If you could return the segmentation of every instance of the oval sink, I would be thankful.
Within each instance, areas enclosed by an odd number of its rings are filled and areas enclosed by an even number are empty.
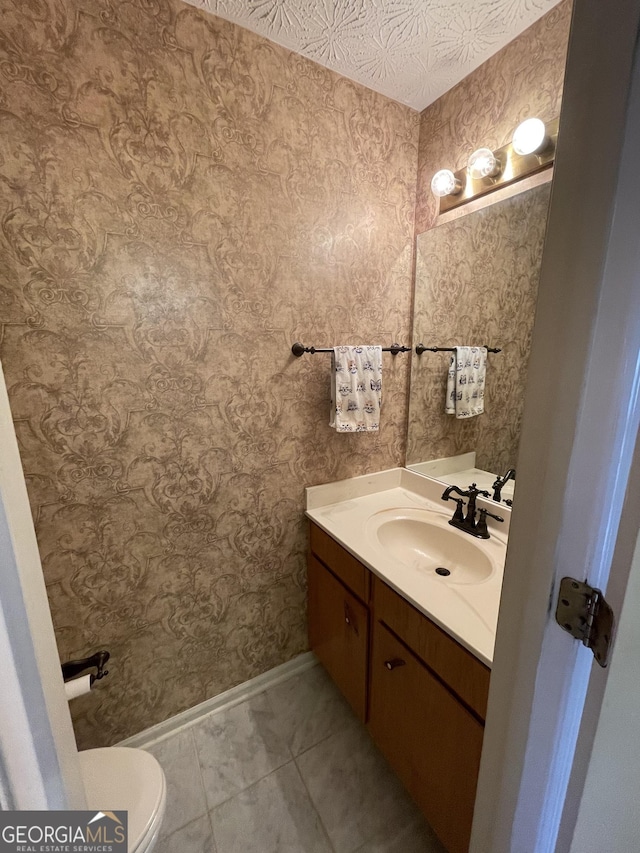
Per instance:
[[[428,573],[435,579],[451,583],[468,584],[479,583],[489,578],[495,569],[494,562],[478,542],[469,535],[450,526],[446,518],[437,513],[418,509],[388,510],[378,513],[371,518],[368,525],[369,531],[376,538],[379,545],[391,556],[404,564]]]

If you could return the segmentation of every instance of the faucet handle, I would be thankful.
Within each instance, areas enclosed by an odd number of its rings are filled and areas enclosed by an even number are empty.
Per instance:
[[[484,508],[482,508],[478,511],[486,517],[487,515],[492,518],[498,522],[504,522],[504,518],[495,514]]]
[[[460,522],[460,523],[464,521],[463,508],[464,501],[461,499],[454,499],[456,503],[456,509],[452,518],[452,520],[456,522]]]
[[[487,515],[499,522],[503,522],[505,519],[492,513],[485,508],[479,508],[479,519],[476,528],[476,537],[484,539],[489,539],[490,535],[488,531],[486,519]]]

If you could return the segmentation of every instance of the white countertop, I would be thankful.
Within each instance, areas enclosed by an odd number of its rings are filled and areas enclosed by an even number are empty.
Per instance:
[[[510,514],[508,507],[479,499],[478,506],[485,506],[505,518],[503,525],[488,518],[490,540],[478,540],[463,532],[458,534],[477,546],[491,561],[492,569],[489,577],[476,583],[453,582],[421,567],[418,561],[402,561],[392,556],[380,543],[373,529],[380,514],[398,510],[409,516],[420,510],[437,527],[453,530],[448,524],[455,508],[452,502],[442,503],[443,482],[401,468],[306,489],[307,505],[306,515],[385,582],[490,667],[492,663]]]

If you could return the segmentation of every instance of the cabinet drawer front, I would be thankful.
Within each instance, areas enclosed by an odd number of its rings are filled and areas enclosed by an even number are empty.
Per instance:
[[[474,716],[432,675],[426,667],[381,624],[376,622],[373,628],[373,652],[372,657],[369,729],[373,738],[423,812],[449,853],[468,853],[484,729]]]
[[[345,585],[365,603],[369,600],[369,570],[333,539],[316,525],[311,522],[310,529],[310,543],[311,551],[343,581]]]
[[[374,578],[374,607],[375,619],[383,622],[395,633],[431,668],[443,679],[458,696],[484,720],[485,719],[490,677],[490,669],[389,587],[377,578]]]
[[[362,722],[366,720],[367,682],[367,661],[369,637],[369,610],[311,554],[308,563],[308,617],[310,646]]]

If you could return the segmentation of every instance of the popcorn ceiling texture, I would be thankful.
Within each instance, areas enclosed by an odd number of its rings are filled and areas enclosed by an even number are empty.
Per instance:
[[[289,659],[307,648],[304,487],[404,464],[409,356],[384,354],[384,398],[381,431],[374,435],[338,435],[329,428],[329,356],[292,357],[289,349],[296,338],[310,344],[407,342],[410,336],[411,272],[418,124],[417,113],[232,24],[174,0],[51,0],[47,4],[0,0],[2,240],[0,275],[0,355],[8,386],[62,660],[107,648],[113,653],[109,677],[71,706],[80,747],[113,743]]]
[[[376,0],[296,0],[187,0],[195,5],[252,30],[372,89],[419,110],[424,109],[526,29],[556,4],[559,0]]]

